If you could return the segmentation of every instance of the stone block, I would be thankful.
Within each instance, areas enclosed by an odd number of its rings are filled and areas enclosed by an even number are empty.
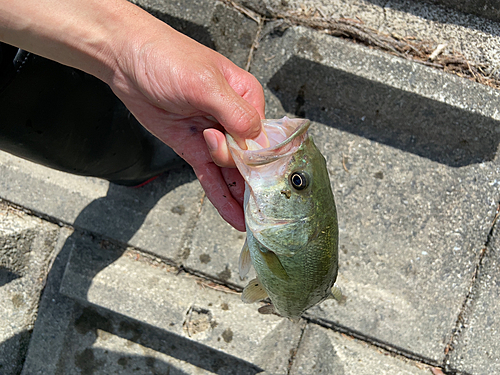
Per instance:
[[[499,273],[500,265],[500,233],[497,225],[480,266],[477,279],[473,287],[468,303],[460,321],[459,332],[451,346],[447,363],[451,369],[473,374],[491,374],[500,373],[500,343],[498,339],[500,335],[500,277]]]
[[[51,262],[58,250],[58,242],[61,236],[58,226],[26,214],[7,205],[0,201],[0,347],[0,373],[5,375],[18,374],[22,369],[38,310],[39,299],[42,292]]]
[[[299,27],[277,33],[270,28],[256,55],[251,71],[264,83],[268,101],[268,117],[279,117],[285,114],[309,118],[314,121],[311,132],[320,149],[326,157],[338,211],[340,235],[340,268],[338,282],[348,299],[344,306],[330,300],[311,310],[311,314],[432,361],[441,361],[473,276],[478,255],[486,241],[499,199],[499,164],[496,154],[500,137],[499,105],[500,95],[492,90],[408,61]]]
[[[430,373],[428,367],[419,363],[395,356],[361,341],[316,325],[308,325],[304,332],[297,354],[290,371],[290,375],[325,374],[364,375],[378,374],[383,375],[399,374],[403,375],[422,375]]]
[[[182,355],[184,360],[197,367],[211,370],[214,363],[232,361],[239,364],[236,370],[222,373],[255,373],[264,369],[274,373],[285,373],[288,365],[290,351],[297,347],[301,331],[301,326],[272,315],[262,316],[257,311],[258,305],[247,305],[241,302],[240,295],[231,290],[184,273],[178,273],[177,269],[158,262],[153,258],[144,257],[133,251],[125,251],[110,244],[103,250],[88,238],[74,248],[69,259],[61,286],[61,293],[84,306],[94,306],[108,312],[110,316],[126,319],[142,333],[145,328],[149,332],[154,332],[158,340],[173,341],[186,348],[172,357]],[[84,340],[79,336],[71,340],[77,348]],[[76,359],[73,355],[67,364]],[[160,352],[166,350],[157,348]],[[189,353],[189,347],[194,353]]]

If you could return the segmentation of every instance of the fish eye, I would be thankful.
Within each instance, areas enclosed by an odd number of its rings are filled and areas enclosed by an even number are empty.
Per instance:
[[[295,172],[290,175],[290,182],[293,187],[297,190],[302,190],[306,188],[309,184],[309,179],[306,173],[304,172]]]

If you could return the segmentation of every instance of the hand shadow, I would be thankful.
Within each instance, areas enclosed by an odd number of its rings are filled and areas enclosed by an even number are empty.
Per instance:
[[[89,285],[79,285],[87,290],[93,277],[103,269],[112,263],[122,255],[129,242],[141,227],[152,209],[156,206],[159,200],[178,187],[197,179],[191,168],[184,166],[179,170],[165,173],[154,181],[140,188],[125,187],[113,184],[109,184],[107,195],[93,201],[82,210],[74,222],[75,233],[67,239],[66,244],[73,244],[72,252],[86,251],[78,247],[82,234],[93,237],[93,246],[98,245],[102,250],[102,260],[94,264],[99,264],[100,268],[92,270],[92,274],[88,274]],[[168,260],[175,259],[175,248]],[[106,247],[112,247],[114,251],[106,251]]]
[[[167,373],[183,375],[187,369],[176,367],[179,360],[191,368],[203,369],[221,375],[239,374],[252,375],[264,371],[258,367],[241,359],[161,328],[152,326],[147,323],[81,300],[86,298],[93,279],[96,275],[123,255],[129,241],[140,228],[149,213],[162,197],[180,185],[190,182],[195,179],[193,171],[167,175],[140,189],[125,188],[111,184],[106,196],[95,200],[82,210],[74,223],[75,231],[68,237],[53,266],[40,308],[41,322],[37,321],[25,371],[29,373],[40,372],[40,366],[44,366],[42,374],[56,367],[56,373],[70,373],[77,369],[83,373],[98,371],[116,372],[129,370],[132,366],[148,373]],[[49,366],[40,363],[42,358],[47,358],[46,350],[33,348],[42,340],[52,353],[53,363]],[[137,353],[129,343],[135,343],[141,346],[144,354]],[[116,343],[127,339],[123,352],[117,349]],[[103,334],[107,341],[116,342],[109,347],[102,348]],[[54,355],[58,347],[61,354]],[[165,355],[173,359],[165,361]]]

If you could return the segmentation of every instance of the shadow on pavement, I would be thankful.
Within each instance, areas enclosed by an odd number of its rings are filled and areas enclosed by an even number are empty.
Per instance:
[[[0,266],[0,287],[1,287],[16,279],[20,278],[21,276],[16,272],[7,268],[7,267]]]
[[[367,0],[375,5],[383,8],[388,7],[434,22],[453,24],[484,32],[496,36],[500,36],[500,28],[494,29],[489,25],[485,25],[484,22],[470,22],[477,17],[481,17],[489,19],[493,21],[498,21],[500,17],[500,6],[497,0],[466,1],[446,0],[421,0],[413,2],[388,2],[384,0]],[[457,18],[453,12],[462,13],[463,17]],[[467,20],[464,22],[460,22],[462,18]]]
[[[83,371],[112,371],[113,367],[117,370],[132,369],[139,373],[146,373],[187,374],[188,372],[149,354],[160,353],[215,374],[228,375],[252,375],[264,371],[254,365],[218,351],[212,348],[177,335],[102,308],[97,309],[75,305],[73,328],[67,337],[66,348],[66,353],[76,353],[69,360],[74,362],[75,366]],[[122,353],[97,347],[91,348],[87,345],[93,340],[122,342],[127,339],[125,346],[132,347],[133,343],[141,346],[144,356],[133,354]],[[62,365],[58,368],[64,373],[69,370]]]
[[[32,331],[33,330],[23,330],[6,340],[0,343],[0,374],[4,374],[8,375],[13,374],[20,374],[22,370],[25,358],[28,348]]]
[[[74,222],[75,232],[66,239],[50,273],[44,297],[46,305],[48,300],[57,301],[49,307],[40,306],[41,319],[54,320],[53,316],[60,316],[59,310],[70,309],[57,325],[52,322],[41,323],[46,327],[35,331],[36,341],[32,340],[32,346],[45,343],[48,348],[37,348],[39,358],[57,350],[49,347],[51,343],[61,345],[60,355],[53,358],[51,368],[56,368],[55,374],[128,373],[134,371],[145,374],[155,374],[159,373],[185,375],[188,367],[223,375],[257,374],[263,370],[252,364],[192,340],[100,307],[85,306],[60,294],[60,282],[69,259],[77,253],[79,258],[86,259],[80,272],[85,276],[76,280],[65,278],[63,288],[78,288],[79,295],[86,295],[91,285],[94,276],[121,257],[126,249],[126,244],[140,228],[150,211],[161,198],[176,188],[195,179],[192,169],[185,168],[181,173],[168,173],[140,189],[127,188],[111,184],[106,196],[95,200],[82,210]],[[46,335],[59,335],[59,339],[52,340]],[[25,371],[34,371],[31,363]],[[183,363],[182,368],[178,367],[177,363]],[[108,240],[106,237],[121,240]]]
[[[267,85],[278,98],[287,112],[381,143],[385,144],[452,167],[461,167],[494,159],[500,140],[500,122],[487,117],[379,83],[298,57],[291,57],[270,80]]]

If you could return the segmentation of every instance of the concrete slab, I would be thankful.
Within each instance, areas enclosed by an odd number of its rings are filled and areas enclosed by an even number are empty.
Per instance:
[[[497,109],[500,105],[498,92],[359,46],[301,28],[293,28],[280,35],[269,31],[255,57],[252,71],[267,87],[269,117],[282,116],[285,112],[315,120],[311,133],[326,157],[337,204],[340,230],[340,272],[338,282],[348,298],[344,306],[330,300],[311,310],[311,314],[436,363],[444,359],[444,348],[449,340],[473,275],[478,253],[486,241],[499,199],[499,165],[496,156],[500,125]]]
[[[346,18],[360,21],[365,26],[385,34],[393,35],[397,37],[407,37],[414,38],[419,41],[428,41],[437,44],[447,44],[443,53],[448,54],[453,52],[463,56],[470,62],[485,64],[487,72],[499,77],[500,57],[499,51],[500,39],[500,24],[494,21],[435,5],[428,1],[391,0],[393,1],[375,0],[290,0],[285,1],[275,0],[241,0],[236,1],[262,14],[267,14],[271,16],[278,13],[286,17],[286,13],[308,17],[314,16],[328,18]],[[469,7],[473,7],[474,2],[468,1]],[[452,3],[452,1],[441,0],[441,2]],[[457,2],[453,3],[465,3],[461,1]],[[487,1],[481,1],[486,5]]]
[[[396,357],[382,350],[347,336],[332,331],[319,326],[309,324],[305,330],[294,362],[291,368],[290,375],[327,374],[360,375],[384,374],[419,375],[429,374],[429,368],[417,362],[410,361],[401,357]]]
[[[256,22],[245,16],[232,7],[221,1],[203,0],[192,0],[182,1],[182,6],[179,2],[156,0],[135,0],[132,1],[179,31],[226,56],[237,65],[243,68],[247,62],[250,48],[256,36],[258,26]]]
[[[41,214],[71,225],[123,243],[128,243],[139,248],[143,248],[165,258],[176,259],[183,242],[183,235],[196,219],[199,212],[203,192],[192,171],[186,168],[164,174],[151,183],[141,188],[131,188],[115,185],[99,179],[72,175],[47,168],[0,151],[0,173],[3,177],[0,181],[0,197]]]
[[[226,284],[244,288],[255,276],[255,272],[253,268],[243,280],[239,279],[238,266],[239,255],[245,241],[246,234],[238,231],[233,228],[223,220],[210,202],[205,199],[200,215],[199,220],[193,231],[189,246],[190,252],[183,261],[183,265],[189,269],[217,279]]]
[[[254,373],[259,369],[265,369],[273,373],[286,373],[290,351],[297,347],[301,332],[300,326],[275,316],[264,316],[257,314],[255,305],[244,305],[237,293],[186,274],[178,274],[178,270],[134,251],[125,251],[110,244],[103,248],[89,237],[80,239],[77,247],[72,250],[61,286],[61,293],[77,301],[84,306],[94,305],[116,316],[129,319],[140,331],[145,327],[162,340],[179,342],[185,347],[202,350],[206,354],[195,360],[191,358],[192,353],[184,353],[184,360],[198,367],[209,369],[217,362],[229,360],[241,363],[242,369],[221,373]],[[64,344],[65,348],[74,344],[76,348],[88,341],[79,336]],[[68,363],[75,360],[74,352],[70,350]]]
[[[58,361],[61,355],[65,351],[64,340],[70,322],[75,304],[73,300],[59,293],[60,284],[70,252],[75,244],[81,236],[78,232],[74,232],[67,228],[63,228],[61,237],[59,250],[51,268],[47,280],[39,305],[39,311],[33,331],[29,347],[21,374],[25,375],[38,374],[58,374]]]
[[[11,207],[0,201],[0,347],[0,373],[6,375],[17,374],[21,371],[25,357],[38,310],[38,304],[51,261],[57,251],[61,234],[58,226],[33,217]]]
[[[500,373],[500,343],[498,339],[500,335],[500,277],[499,273],[500,265],[500,232],[497,224],[496,229],[487,249],[480,267],[477,280],[473,287],[469,302],[463,314],[459,333],[452,344],[451,349],[447,363],[450,368],[472,374],[491,374]]]

